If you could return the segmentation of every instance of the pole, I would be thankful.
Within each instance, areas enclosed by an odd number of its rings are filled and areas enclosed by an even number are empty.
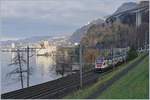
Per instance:
[[[140,43],[138,38],[138,49],[139,51],[140,49],[140,44],[139,43]]]
[[[82,88],[83,82],[82,69],[82,45],[80,43],[80,50],[79,48],[80,52],[80,88]]]
[[[27,87],[29,87],[29,71],[30,73],[29,64],[29,46],[27,46]]]
[[[112,46],[112,59],[113,69],[114,67],[114,51]]]
[[[147,37],[145,32],[145,44],[144,42],[145,46],[144,49],[145,47],[145,53],[147,48],[147,46],[146,48],[147,42]]]
[[[19,62],[19,67],[21,80],[21,85],[23,89],[23,80],[22,69],[21,62],[19,49],[17,49],[17,53]]]

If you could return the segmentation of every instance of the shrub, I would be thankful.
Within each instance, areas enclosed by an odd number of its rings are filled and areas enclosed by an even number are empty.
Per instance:
[[[132,60],[138,56],[138,54],[135,48],[133,47],[131,47],[127,54],[127,60]]]

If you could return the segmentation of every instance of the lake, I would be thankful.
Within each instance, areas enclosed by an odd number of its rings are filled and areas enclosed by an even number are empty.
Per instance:
[[[54,57],[38,56],[33,52],[33,53],[29,55],[33,55],[34,56],[30,57],[30,65],[31,71],[29,85],[30,83],[30,87],[31,86],[42,83],[53,80],[57,79],[63,76],[59,75],[61,74],[56,73],[56,66],[55,59]],[[0,59],[1,63],[1,93],[5,93],[11,91],[19,89],[21,89],[21,81],[19,75],[20,75],[19,73],[15,74],[10,74],[13,70],[19,67],[20,66],[16,65],[9,66],[13,61],[13,60],[16,55],[16,53],[14,52],[0,52],[1,58],[0,56],[1,60]],[[26,72],[22,75],[24,75],[23,82],[25,88],[27,85],[27,80],[26,76],[27,76]],[[23,64],[23,68],[25,69],[27,68],[26,64],[27,63]],[[26,54],[27,53],[23,54],[25,57],[26,60]]]

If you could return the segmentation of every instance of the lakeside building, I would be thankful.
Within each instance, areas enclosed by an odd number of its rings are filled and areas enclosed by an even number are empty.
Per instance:
[[[49,42],[47,41],[42,41],[40,44],[40,48],[42,49],[37,49],[36,52],[37,56],[54,56],[56,54],[57,48],[55,45],[49,44]]]

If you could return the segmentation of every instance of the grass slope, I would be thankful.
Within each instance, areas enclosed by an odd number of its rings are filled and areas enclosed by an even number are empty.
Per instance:
[[[76,91],[72,93],[71,93],[65,97],[63,98],[68,99],[79,99],[86,98],[90,95],[97,91],[99,86],[103,86],[101,85],[105,84],[105,82],[109,80],[121,71],[126,68],[126,66],[131,64],[135,62],[136,60],[141,59],[139,58],[143,55],[140,56],[135,59],[131,61],[126,64],[124,64],[120,66],[112,72],[111,72],[107,74],[102,75],[104,76],[100,76],[99,81],[91,86],[86,87],[83,89]],[[104,95],[99,96],[99,98],[108,98],[106,97],[105,96],[107,95],[102,94]],[[110,95],[107,97],[109,97],[112,98],[110,94],[111,93],[107,93]],[[147,71],[148,73],[148,70]],[[147,94],[147,91],[146,92]]]
[[[125,99],[129,98],[132,99],[130,98],[139,99],[144,99],[148,98],[149,94],[149,75],[148,60],[149,60],[147,56],[134,70],[129,71],[127,75],[123,76],[120,80],[116,81],[114,84],[101,94],[98,98],[106,98],[104,99],[109,98],[110,99],[116,98],[114,99],[121,98],[125,98]]]

